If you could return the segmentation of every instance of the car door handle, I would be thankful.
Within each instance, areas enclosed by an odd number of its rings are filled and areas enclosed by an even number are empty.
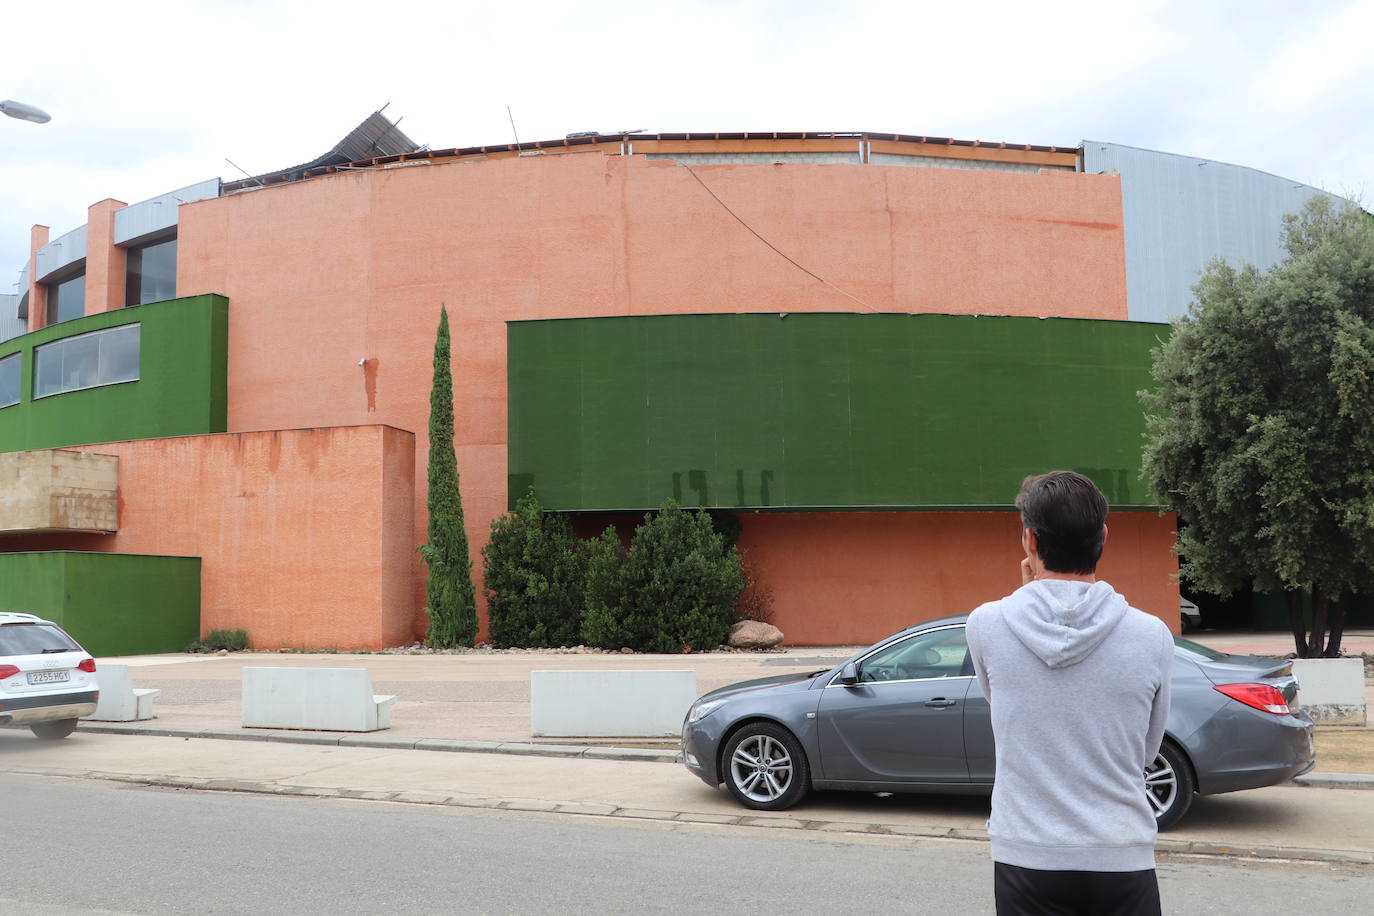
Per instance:
[[[956,701],[943,698],[934,698],[925,702],[924,706],[935,708],[946,708],[956,705]]]

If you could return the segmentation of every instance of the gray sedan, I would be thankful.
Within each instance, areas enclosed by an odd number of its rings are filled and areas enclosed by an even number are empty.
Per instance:
[[[782,810],[797,804],[810,789],[978,794],[991,792],[995,758],[988,703],[973,673],[961,615],[934,620],[903,630],[830,669],[745,682],[706,693],[691,706],[682,729],[683,760],[688,769],[712,787],[724,785],[741,804],[758,810]],[[1312,721],[1297,708],[1297,684],[1288,661],[1218,653],[1176,637],[1171,709],[1162,750],[1143,775],[1142,784],[1162,829],[1174,825],[1188,809],[1194,794],[1215,794],[1278,784],[1313,768]]]

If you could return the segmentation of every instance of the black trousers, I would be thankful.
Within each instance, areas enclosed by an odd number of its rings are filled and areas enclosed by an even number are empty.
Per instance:
[[[1031,869],[994,862],[994,885],[997,916],[1162,916],[1155,869],[1125,872],[1061,871]]]

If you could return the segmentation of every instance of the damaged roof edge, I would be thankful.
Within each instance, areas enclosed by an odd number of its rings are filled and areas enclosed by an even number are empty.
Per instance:
[[[377,112],[325,157],[285,170],[224,183],[223,190],[227,193],[331,173],[343,165],[358,168],[376,167],[406,160],[442,160],[497,153],[531,152],[568,147],[648,141],[790,140],[801,141],[823,140],[886,141],[965,149],[967,158],[978,158],[977,150],[1003,150],[1082,156],[1082,148],[981,141],[969,141],[924,136],[856,131],[830,132],[628,133],[586,135],[549,140],[436,150],[420,149]],[[402,149],[398,143],[394,149],[340,158],[358,151],[358,145],[349,145],[349,140],[375,122],[390,126],[395,134],[385,138],[389,143],[397,138],[410,146]]]
[[[306,163],[223,184],[226,191],[287,181],[300,180],[308,170],[389,156],[401,155],[417,151],[421,148],[378,110],[351,131],[328,152]]]

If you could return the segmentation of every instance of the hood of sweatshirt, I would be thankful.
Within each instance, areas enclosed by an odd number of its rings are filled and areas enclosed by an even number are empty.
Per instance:
[[[1017,600],[1015,612],[1004,615],[1005,623],[1019,640],[1051,669],[1072,666],[1090,655],[1122,620],[1129,607],[1125,599],[1103,580],[1091,583],[1050,579],[1031,582],[1016,591],[1012,597]]]

